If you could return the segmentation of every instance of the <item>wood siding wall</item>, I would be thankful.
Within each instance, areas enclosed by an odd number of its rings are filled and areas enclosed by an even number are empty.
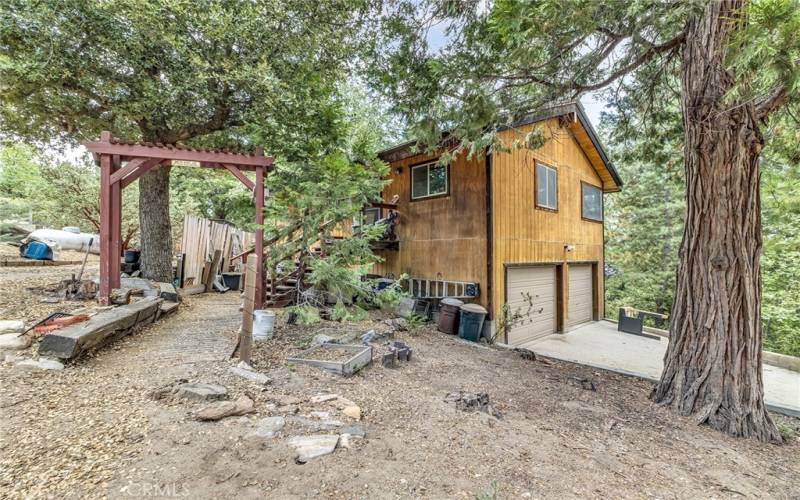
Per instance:
[[[400,198],[398,204],[399,219],[396,228],[396,233],[400,242],[400,251],[383,250],[376,253],[386,260],[376,265],[373,270],[376,274],[398,277],[404,273],[416,278],[479,282],[480,288],[479,304],[488,306],[487,281],[486,194],[486,162],[483,156],[467,160],[464,154],[460,156],[450,165],[450,192],[448,196],[411,201],[411,166],[437,157],[428,155],[418,155],[391,163],[390,183],[383,192],[383,200],[390,200],[397,193]]]
[[[535,151],[515,149],[508,153],[494,152],[492,160],[492,265],[494,314],[499,313],[505,300],[505,275],[504,268],[505,264],[592,262],[597,263],[595,275],[596,285],[595,299],[599,316],[603,315],[603,224],[581,219],[581,181],[600,187],[604,184],[578,144],[569,128],[560,126],[559,119],[554,118],[543,122],[501,132],[501,138],[505,144],[511,145],[513,141],[524,138],[534,127],[544,127],[547,140],[544,146]],[[538,160],[556,168],[558,172],[558,209],[554,212],[536,208],[534,184],[535,164]],[[569,264],[563,270],[560,312],[565,320],[568,307]],[[565,245],[573,245],[574,251],[566,252]]]

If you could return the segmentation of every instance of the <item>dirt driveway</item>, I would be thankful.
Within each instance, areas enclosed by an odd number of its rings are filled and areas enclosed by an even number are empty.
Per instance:
[[[2,367],[0,498],[186,497],[191,498],[423,498],[730,498],[742,496],[796,499],[800,482],[800,442],[777,446],[730,438],[672,415],[649,402],[650,383],[563,363],[526,360],[514,352],[470,346],[431,329],[397,336],[415,349],[411,362],[387,369],[378,362],[347,380],[306,366],[286,364],[285,356],[299,352],[316,333],[334,335],[384,327],[379,320],[353,325],[326,323],[312,327],[288,326],[280,322],[274,339],[256,345],[254,366],[273,380],[265,387],[230,373],[233,362],[228,359],[239,320],[237,296],[228,294],[190,298],[176,314],[60,372],[22,372],[5,363]],[[256,414],[198,423],[191,414],[205,403],[153,400],[148,392],[181,380],[225,385],[232,399],[247,393],[255,402]],[[366,437],[323,457],[297,464],[290,437],[342,432],[332,421],[355,425],[329,402],[311,403],[313,395],[337,394],[359,405]],[[497,421],[456,409],[445,397],[453,391],[486,392],[503,417]],[[254,434],[261,418],[281,415],[287,422],[280,435],[268,439]],[[594,391],[569,382],[570,377],[591,379]],[[782,425],[797,426],[797,421],[782,420]]]

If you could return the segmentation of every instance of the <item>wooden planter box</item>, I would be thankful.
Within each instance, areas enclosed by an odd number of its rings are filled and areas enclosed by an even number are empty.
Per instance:
[[[349,376],[358,371],[365,366],[371,363],[372,359],[372,346],[359,345],[322,344],[308,349],[300,353],[298,356],[287,358],[288,362],[303,364],[316,367],[344,376]],[[343,361],[334,361],[313,359],[326,350],[331,349],[339,351],[342,357]]]

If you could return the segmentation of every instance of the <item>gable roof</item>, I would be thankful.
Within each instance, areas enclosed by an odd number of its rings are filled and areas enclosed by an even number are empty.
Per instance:
[[[568,117],[566,125],[573,133],[575,138],[588,160],[601,178],[604,192],[614,192],[619,191],[623,183],[618,173],[604,150],[594,129],[579,102],[568,102],[543,109],[539,112],[530,114],[516,121],[509,126],[502,127],[500,130],[519,127],[557,117]],[[419,141],[413,140],[381,151],[377,154],[381,159],[388,162],[398,161],[419,154],[419,152],[412,152],[413,147],[417,145]],[[445,147],[453,140],[444,132],[440,146]]]

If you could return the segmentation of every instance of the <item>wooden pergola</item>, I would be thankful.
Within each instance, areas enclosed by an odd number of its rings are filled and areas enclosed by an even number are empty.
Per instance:
[[[255,222],[258,227],[255,233],[256,283],[255,303],[260,306],[263,302],[264,267],[263,262],[263,226],[264,178],[274,159],[265,156],[262,148],[257,148],[251,154],[190,148],[185,146],[144,143],[129,143],[113,137],[109,131],[103,131],[99,141],[84,142],[85,147],[92,152],[101,169],[100,210],[100,280],[99,301],[104,304],[108,303],[111,290],[120,287],[121,267],[121,216],[122,190],[148,171],[160,165],[171,166],[174,161],[193,162],[201,167],[228,170],[253,193],[255,200]],[[245,175],[243,171],[255,171],[255,182]]]

